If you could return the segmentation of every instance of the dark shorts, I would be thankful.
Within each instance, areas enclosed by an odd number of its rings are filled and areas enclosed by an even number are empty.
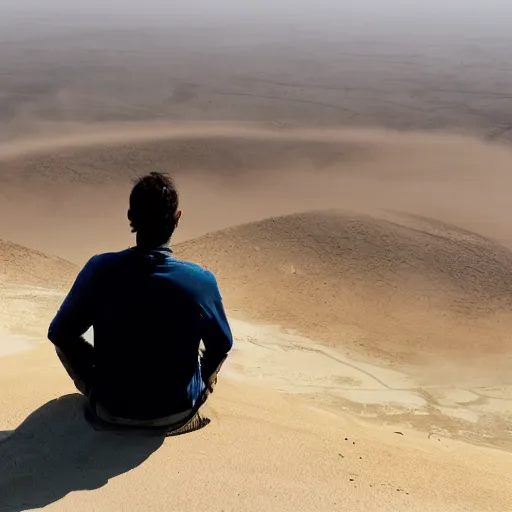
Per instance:
[[[121,418],[110,415],[108,411],[94,400],[92,391],[93,379],[93,365],[86,363],[87,358],[72,360],[57,347],[56,352],[64,368],[73,381],[77,390],[87,398],[88,404],[87,418],[94,427],[101,430],[124,429],[148,429],[162,431],[167,435],[176,435],[199,429],[207,425],[211,421],[199,415],[199,409],[206,401],[210,392],[206,390],[192,409],[162,418],[157,418],[150,420],[134,420],[127,418]]]

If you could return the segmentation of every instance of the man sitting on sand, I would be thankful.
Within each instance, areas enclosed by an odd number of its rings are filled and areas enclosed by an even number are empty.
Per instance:
[[[130,195],[128,217],[137,242],[136,247],[121,251],[94,256],[82,269],[49,328],[48,337],[56,347],[58,356],[80,392],[88,397],[91,409],[100,420],[115,424],[152,427],[182,425],[191,419],[213,389],[218,372],[232,346],[233,341],[216,280],[212,273],[195,264],[176,259],[168,245],[182,213],[178,208],[178,193],[171,179],[162,174],[153,172],[137,181]],[[94,348],[82,337],[92,325],[94,332]],[[205,347],[200,356],[200,340]]]

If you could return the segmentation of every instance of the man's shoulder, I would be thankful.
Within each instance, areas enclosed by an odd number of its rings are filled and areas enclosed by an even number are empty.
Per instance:
[[[193,262],[172,258],[170,275],[174,281],[179,281],[181,285],[194,295],[208,296],[218,298],[219,294],[217,280],[214,274],[199,264]]]
[[[95,266],[107,263],[119,261],[129,256],[131,249],[126,249],[121,251],[115,252],[111,252],[99,253],[92,256],[87,263],[87,265]]]
[[[130,249],[117,252],[109,252],[96,254],[89,258],[87,262],[84,266],[83,272],[89,273],[96,272],[116,264],[124,260],[129,257]]]
[[[213,273],[197,263],[176,258],[172,258],[172,262],[175,267],[188,276],[194,277],[195,279],[199,279],[204,282],[216,283],[216,279]]]
[[[174,256],[165,258],[155,269],[159,276],[168,280],[194,296],[204,298],[208,297],[217,299],[220,294],[216,277],[212,272],[197,263],[180,259]],[[83,274],[89,277],[104,275],[117,275],[120,270],[123,273],[139,261],[132,249],[127,249],[122,251],[97,254],[90,258],[83,270]]]

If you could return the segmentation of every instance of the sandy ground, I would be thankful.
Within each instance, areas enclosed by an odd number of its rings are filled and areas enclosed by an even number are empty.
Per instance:
[[[512,510],[512,347],[509,334],[512,322],[511,186],[509,34],[480,29],[472,33],[394,30],[367,32],[360,27],[280,27],[174,27],[173,31],[102,25],[65,31],[56,19],[28,19],[2,29],[0,48],[0,372],[0,511],[12,512],[46,507],[50,510],[279,510],[472,511],[507,512]],[[83,405],[45,338],[47,326],[82,263],[95,253],[125,248],[133,243],[125,217],[130,179],[152,169],[172,172],[180,188],[185,215],[175,238],[177,256],[198,261],[217,273],[237,342],[206,413],[213,421],[206,429],[179,439],[136,439],[95,432],[83,420]]]
[[[394,433],[394,429],[373,428],[346,416],[325,412],[275,392],[228,379],[220,384],[217,395],[208,406],[208,413],[214,421],[207,429],[185,437],[165,440],[134,439],[95,433],[83,421],[81,403],[50,350],[46,347],[25,355],[0,360],[2,390],[2,410],[9,410],[8,418],[1,419],[4,441],[0,445],[0,486],[3,510],[25,510],[47,505],[49,510],[101,510],[108,509],[149,510],[207,508],[213,510],[339,510],[458,511],[471,510],[510,511],[510,455],[498,451],[470,446],[436,435],[429,437],[401,428],[402,435]],[[34,388],[33,383],[43,372],[45,383]]]

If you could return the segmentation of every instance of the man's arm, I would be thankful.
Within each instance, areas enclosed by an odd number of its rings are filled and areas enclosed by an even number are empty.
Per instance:
[[[215,277],[210,274],[214,288],[214,292],[211,299],[204,309],[204,318],[202,334],[202,340],[205,348],[201,361],[201,370],[202,378],[210,392],[211,392],[216,382],[217,374],[226,358],[233,345],[233,339],[231,330],[227,319],[222,300]]]
[[[90,328],[93,322],[93,261],[93,257],[79,273],[71,289],[66,297],[49,327],[48,334],[48,339],[70,359],[90,360],[92,365],[94,349],[82,336]]]

